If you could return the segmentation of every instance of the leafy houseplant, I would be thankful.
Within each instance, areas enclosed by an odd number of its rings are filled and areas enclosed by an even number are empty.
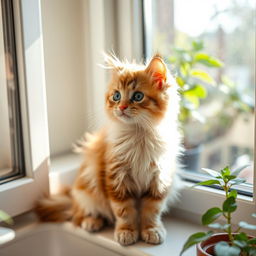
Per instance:
[[[14,224],[13,223],[13,220],[8,214],[1,210],[0,211],[0,223],[2,221],[10,225]]]
[[[225,200],[223,203],[221,208],[217,207],[211,208],[204,213],[202,217],[202,224],[211,228],[221,230],[225,233],[215,234],[211,231],[207,232],[199,232],[191,235],[187,240],[184,245],[180,255],[191,246],[197,244],[197,255],[234,256],[256,256],[256,239],[248,235],[244,232],[240,232],[241,228],[245,229],[256,230],[256,225],[249,224],[243,221],[239,222],[239,228],[235,229],[232,223],[232,214],[236,211],[237,207],[236,198],[237,200],[237,191],[231,187],[235,185],[240,184],[245,182],[245,179],[239,178],[237,176],[244,167],[231,172],[230,167],[226,167],[219,172],[209,169],[202,169],[214,178],[196,184],[193,186],[203,185],[207,186],[212,185],[218,185],[225,191]],[[212,223],[222,215],[226,221],[226,224]],[[256,214],[252,214],[253,217],[256,217]]]
[[[12,229],[1,227],[0,228],[0,245],[8,241],[9,241],[15,237],[15,233]],[[0,211],[0,222],[2,221],[9,225],[11,225],[13,224],[13,220],[8,214],[1,210]]]

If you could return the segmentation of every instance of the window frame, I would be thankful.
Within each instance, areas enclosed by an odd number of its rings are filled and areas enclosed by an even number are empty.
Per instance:
[[[208,209],[217,206],[221,206],[223,201],[225,197],[224,192],[218,189],[211,187],[205,187],[201,186],[193,188],[190,188],[196,183],[189,181],[184,181],[185,186],[181,193],[179,201],[175,205],[172,212],[176,215],[181,216],[186,219],[189,219],[195,222],[199,223],[201,215]],[[241,220],[249,222],[253,222],[254,220],[251,216],[252,213],[256,212],[256,185],[254,181],[253,188],[253,195],[251,196],[238,195],[237,201],[238,207],[232,221],[236,224]],[[143,30],[144,32],[142,40],[144,47],[144,52],[145,54],[144,59],[153,54],[152,50],[152,46],[150,40],[152,36],[149,26],[151,22],[147,17],[146,13],[150,12],[150,5],[152,5],[152,0],[143,1],[143,6],[141,11],[143,20],[142,23],[144,27]],[[255,112],[254,127],[254,154],[255,156],[256,142],[256,113]],[[256,164],[254,158],[254,177],[256,177]],[[255,100],[256,98],[256,89],[255,91]]]
[[[32,209],[35,200],[41,195],[48,192],[49,183],[48,178],[49,145],[48,136],[44,73],[43,48],[41,29],[41,15],[30,17],[36,20],[23,24],[24,32],[22,34],[21,15],[21,7],[23,11],[23,17],[27,14],[40,11],[40,0],[32,1],[36,4],[29,5],[30,0],[21,0],[21,2],[15,0],[15,23],[17,42],[17,49],[19,80],[21,88],[21,104],[25,151],[25,160],[27,173],[26,177],[4,184],[0,186],[0,202],[1,208],[13,216]],[[117,12],[120,19],[124,13],[130,22],[118,23],[116,29],[118,33],[117,37],[118,47],[121,56],[123,55],[130,59],[134,57],[141,61],[143,57],[143,21],[138,21],[139,17],[143,17],[143,6],[134,0],[129,1],[118,1]],[[221,205],[224,197],[222,191],[211,188],[199,187],[191,189],[192,183],[186,182],[186,186],[181,194],[180,201],[173,207],[173,212],[190,220],[192,215],[195,217],[192,221],[198,221],[203,212],[207,209],[216,205]],[[250,199],[245,196],[238,196],[238,210],[234,218],[234,222],[238,222],[241,218],[246,221],[251,222],[250,214],[256,211],[255,197],[256,193],[256,187],[254,183],[254,197]],[[37,23],[40,33],[37,48],[33,49],[27,49],[23,54],[23,39],[29,31],[29,26],[32,26]],[[100,45],[93,49],[87,61],[91,63],[101,62],[101,57],[98,51],[106,43],[106,32],[103,27],[98,33],[103,33],[103,39]],[[91,91],[90,84],[98,84],[98,82],[106,81],[105,71],[101,71],[100,76],[91,76],[86,82],[86,90]],[[96,2],[100,2],[103,14],[105,10],[103,0],[95,1],[91,0],[89,12],[98,9]],[[95,37],[91,38],[91,33],[95,32],[92,28],[93,23],[89,23],[88,46],[93,45]],[[86,73],[91,74],[97,74],[98,67],[87,65]],[[99,27],[104,25],[104,17],[101,16],[96,18],[100,21]],[[127,31],[132,36],[126,40],[121,40]],[[136,38],[137,43],[140,44],[138,48],[133,47],[133,42],[132,38]],[[91,22],[95,19],[92,15],[88,17]],[[71,176],[76,169],[66,173]],[[255,131],[254,142],[256,147],[256,133]],[[35,68],[39,71],[36,75]],[[140,28],[136,29],[136,23]],[[256,167],[254,162],[254,174]],[[32,86],[36,83],[36,87]],[[100,117],[102,113],[98,113]]]
[[[18,69],[18,76],[20,93],[21,111],[22,124],[24,147],[26,172],[25,177],[0,185],[0,202],[1,210],[6,211],[9,215],[14,216],[25,212],[32,209],[36,200],[42,195],[49,192],[48,166],[49,158],[48,127],[47,120],[45,89],[43,52],[40,5],[40,0],[22,0],[20,1],[13,1],[14,13],[14,22],[16,42],[16,46]],[[32,42],[30,36],[33,31],[35,37]]]

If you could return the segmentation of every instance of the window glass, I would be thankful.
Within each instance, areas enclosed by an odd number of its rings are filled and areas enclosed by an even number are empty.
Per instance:
[[[191,177],[195,180],[203,174],[200,168],[204,167],[219,170],[228,165],[233,169],[243,166],[248,165],[239,175],[246,178],[249,191],[252,191],[253,176],[254,134],[255,78],[255,35],[256,31],[255,10],[256,1],[252,0],[236,0],[232,1],[214,0],[203,1],[199,0],[153,0],[144,2],[145,46],[147,58],[157,52],[161,54],[169,65],[172,71],[177,77],[177,81],[181,89],[182,102],[180,119],[183,125],[185,153],[181,161],[185,167],[186,177]]]
[[[24,159],[22,149],[22,133],[20,111],[18,84],[18,77],[16,63],[15,38],[12,1],[3,0],[0,4],[0,184],[14,178],[22,176],[24,172]]]
[[[8,93],[6,80],[5,61],[4,44],[3,39],[2,22],[1,11],[0,13],[0,138],[1,136],[0,145],[0,176],[3,176],[7,174],[11,171],[12,166],[11,155],[11,148],[9,119],[8,110]]]

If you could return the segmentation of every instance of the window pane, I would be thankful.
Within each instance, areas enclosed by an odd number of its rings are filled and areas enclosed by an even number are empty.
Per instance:
[[[0,125],[0,132],[1,136],[0,145],[0,176],[2,176],[8,174],[11,170],[12,166],[11,159],[11,146],[10,136],[9,117],[8,112],[7,89],[6,78],[5,65],[4,44],[3,40],[2,21],[2,19],[0,19]]]
[[[228,1],[214,0],[209,1],[191,0],[153,0],[144,2],[145,30],[146,34],[145,38],[147,58],[155,52],[161,53],[179,80],[179,84],[182,89],[182,112],[180,117],[184,128],[184,144],[186,151],[182,161],[189,176],[198,179],[198,174],[202,175],[201,167],[206,167],[218,170],[228,165],[233,169],[245,165],[249,165],[240,175],[247,179],[248,184],[253,184],[254,128],[255,84],[255,23],[255,0]]]
[[[24,160],[22,148],[23,148],[21,122],[19,97],[18,84],[18,77],[16,63],[15,36],[14,29],[13,10],[12,1],[2,0],[0,3],[0,136],[0,184],[14,178],[22,176],[24,173]]]

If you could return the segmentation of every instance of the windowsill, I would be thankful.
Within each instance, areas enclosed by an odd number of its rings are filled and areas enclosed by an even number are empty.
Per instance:
[[[166,239],[164,243],[160,245],[150,245],[140,241],[134,245],[126,247],[123,247],[132,252],[132,255],[136,255],[136,250],[138,253],[138,255],[145,255],[178,256],[184,243],[190,234],[200,231],[206,230],[200,226],[183,220],[175,217],[168,216],[164,218],[164,224],[167,230],[167,235]],[[35,227],[38,223],[34,214],[30,212],[17,217],[14,219],[15,225],[11,227],[16,231],[16,237],[19,236],[19,232],[24,234]],[[98,239],[101,243],[105,243],[106,247],[111,248],[115,251],[116,248],[117,252],[120,245],[113,241],[113,227],[107,227],[101,231],[96,233],[91,234],[92,238],[94,241]],[[196,255],[195,246],[185,252],[183,256],[189,256]]]
[[[184,243],[189,236],[193,233],[205,230],[207,230],[200,225],[200,217],[205,210],[209,208],[207,204],[214,205],[219,205],[223,198],[222,191],[217,191],[212,188],[203,187],[198,189],[191,189],[191,184],[187,183],[186,185],[187,189],[184,189],[181,194],[181,200],[170,210],[170,214],[164,218],[165,226],[167,230],[167,236],[166,240],[162,245],[154,246],[148,245],[142,242],[140,242],[132,247],[135,248],[142,252],[146,253],[146,255],[170,255],[170,253],[174,256],[179,254]],[[50,185],[51,193],[56,193],[62,185],[71,185],[73,182],[82,160],[81,155],[72,154],[68,154],[51,159],[50,176]],[[104,238],[103,240],[113,244],[113,229],[108,228],[98,233],[100,237]],[[194,246],[183,255],[187,256],[191,256],[196,254]],[[251,199],[241,195],[240,199],[251,204]],[[242,212],[243,219],[245,215],[244,212]],[[200,198],[200,200],[195,200],[195,198]],[[239,208],[243,210],[243,206]]]
[[[178,209],[174,209],[173,212],[174,217],[168,216],[164,217],[165,226],[167,230],[167,237],[165,242],[161,245],[155,246],[151,246],[146,244],[142,242],[137,243],[134,247],[148,254],[155,255],[170,255],[170,253],[174,256],[179,254],[184,243],[190,234],[203,230],[205,230],[203,227],[194,223],[197,216],[190,216],[193,221],[186,221],[177,217],[178,216],[187,217],[184,215]],[[73,182],[82,160],[81,156],[76,154],[72,153],[60,156],[51,159],[50,176],[50,189],[51,193],[57,193],[61,186],[66,185],[71,185]],[[113,231],[110,227],[100,232],[99,234],[108,240],[113,242]],[[189,250],[183,255],[195,255],[195,248],[193,248]]]
[[[223,202],[224,198],[223,191],[209,187],[205,187],[201,186],[196,188],[191,188],[192,183],[186,182],[185,184],[185,188],[181,191],[180,200],[171,208],[170,213],[173,216],[185,220],[189,223],[193,223],[199,225],[201,224],[201,217],[204,212],[208,209],[214,206],[221,206]],[[50,189],[51,193],[57,193],[60,188],[64,185],[70,185],[73,183],[74,179],[82,161],[82,155],[71,153],[51,159],[50,176],[49,180],[50,182]],[[251,216],[251,213],[255,212],[255,204],[252,197],[242,196],[244,195],[238,195],[238,208],[236,212],[233,216],[233,225],[238,224],[242,220],[250,223],[254,221]],[[248,231],[248,234],[255,235],[253,231]],[[225,221],[224,219],[220,220],[221,221]]]
[[[71,185],[73,182],[76,176],[78,170],[80,166],[82,160],[82,156],[77,154],[72,153],[68,153],[60,156],[51,158],[50,171],[49,178],[50,188],[50,192],[54,194],[58,192],[60,188],[64,185]]]

